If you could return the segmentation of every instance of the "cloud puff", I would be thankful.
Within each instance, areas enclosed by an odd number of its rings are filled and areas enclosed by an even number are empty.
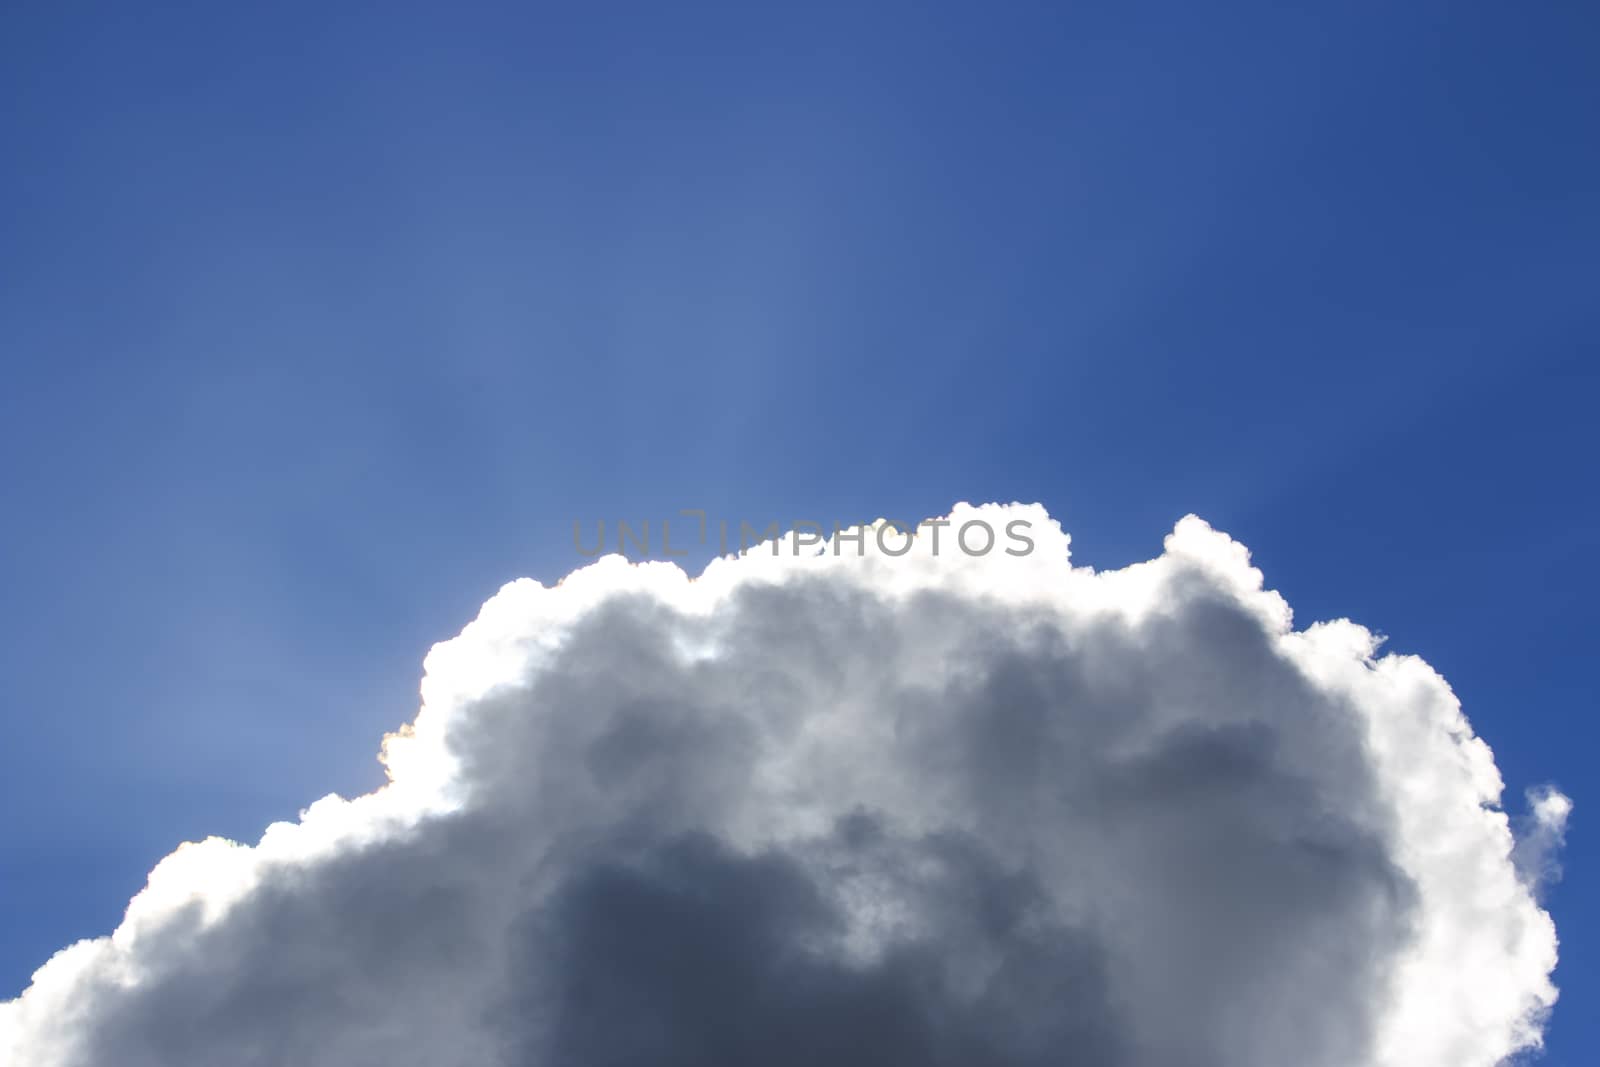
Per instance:
[[[1180,522],[1157,559],[1109,573],[1070,567],[1067,537],[1039,507],[957,507],[952,522],[1030,523],[1031,554],[934,552],[925,538],[900,557],[863,543],[715,561],[694,581],[674,566],[605,558],[553,586],[508,584],[461,634],[429,654],[419,717],[384,743],[390,784],[354,801],[329,796],[249,847],[215,839],[181,847],[157,867],[114,934],[57,953],[18,1000],[0,1004],[0,1062],[36,1067],[237,1067],[878,1065],[1167,1067],[1488,1067],[1537,1042],[1555,993],[1556,936],[1526,868],[1547,869],[1571,803],[1553,790],[1538,794],[1521,847],[1499,805],[1501,778],[1445,682],[1417,657],[1378,655],[1374,635],[1347,620],[1298,629],[1240,546],[1193,517]]]

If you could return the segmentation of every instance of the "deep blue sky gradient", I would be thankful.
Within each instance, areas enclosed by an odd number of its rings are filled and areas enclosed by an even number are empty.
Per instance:
[[[659,519],[693,506],[733,520],[923,518],[960,499],[1042,500],[1071,529],[1078,561],[1106,567],[1150,556],[1177,517],[1194,510],[1244,541],[1303,621],[1349,614],[1426,657],[1450,679],[1505,772],[1513,808],[1525,786],[1552,779],[1579,805],[1553,907],[1564,941],[1549,1064],[1579,1067],[1600,1055],[1597,840],[1587,827],[1595,756],[1596,430],[1600,340],[1600,9],[1589,3],[857,5],[109,5],[20,2],[0,13],[0,670],[0,995],[13,995],[54,948],[111,929],[150,865],[180,840],[218,833],[247,840],[322,794],[377,785],[377,738],[414,714],[421,657],[513,576],[555,579],[575,564],[571,520]]]

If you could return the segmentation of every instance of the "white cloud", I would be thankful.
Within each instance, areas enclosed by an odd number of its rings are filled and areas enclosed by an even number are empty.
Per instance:
[[[249,847],[216,840],[183,846],[156,868],[115,934],[59,952],[18,1000],[0,1005],[0,1062],[35,1067],[470,1065],[994,1064],[1487,1067],[1537,1042],[1555,991],[1556,934],[1521,869],[1547,870],[1571,804],[1553,789],[1531,797],[1531,827],[1514,842],[1491,752],[1471,731],[1448,684],[1416,657],[1379,656],[1373,634],[1346,620],[1298,629],[1240,546],[1193,517],[1180,522],[1156,560],[1104,574],[1069,566],[1067,537],[1039,507],[957,507],[953,521],[1031,522],[1031,555],[934,553],[927,537],[898,559],[866,549],[718,560],[694,581],[673,566],[602,559],[550,589],[528,580],[508,584],[461,634],[429,654],[418,719],[384,743],[390,785],[350,801],[328,796]]]
[[[1553,786],[1543,785],[1528,790],[1525,797],[1528,813],[1520,820],[1514,859],[1525,882],[1536,892],[1548,884],[1560,879],[1562,871],[1559,861],[1559,851],[1564,844],[1566,827],[1573,807],[1572,801]]]

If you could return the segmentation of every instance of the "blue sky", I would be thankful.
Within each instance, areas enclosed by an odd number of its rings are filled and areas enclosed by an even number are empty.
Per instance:
[[[956,500],[1041,500],[1072,531],[1078,561],[1108,567],[1152,555],[1175,520],[1193,510],[1245,542],[1303,621],[1348,614],[1424,656],[1450,680],[1506,775],[1510,802],[1535,782],[1557,781],[1579,805],[1552,907],[1564,942],[1548,1063],[1590,1063],[1600,1045],[1594,893],[1600,851],[1585,827],[1594,727],[1595,463],[1600,79],[1591,55],[1600,20],[1589,5],[1350,5],[1154,5],[535,8],[507,5],[241,9],[22,4],[0,16],[0,259],[0,487],[4,746],[0,746],[0,992],[13,995],[55,947],[111,929],[150,865],[180,840],[216,833],[246,839],[320,795],[373,787],[377,737],[414,714],[421,657],[510,577],[556,578],[573,566],[572,520],[659,519],[687,506],[753,521],[938,515]]]

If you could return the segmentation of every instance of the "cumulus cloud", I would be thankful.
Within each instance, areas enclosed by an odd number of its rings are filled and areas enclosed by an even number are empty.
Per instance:
[[[35,1067],[439,1067],[710,1067],[842,1065],[1237,1067],[1487,1067],[1536,1044],[1555,993],[1556,935],[1525,870],[1547,870],[1571,803],[1552,789],[1533,798],[1531,830],[1515,840],[1490,750],[1472,733],[1449,686],[1419,658],[1380,654],[1372,633],[1346,620],[1296,628],[1241,546],[1190,516],[1153,560],[1108,573],[1070,566],[1067,537],[1040,507],[960,506],[952,522],[1031,523],[1032,553],[881,552],[868,536],[842,550],[718,559],[696,580],[669,564],[603,559],[549,588],[528,580],[508,584],[467,628],[428,656],[418,717],[383,745],[390,784],[354,801],[328,796],[249,847],[215,839],[181,847],[156,868],[115,933],[59,952],[0,1013],[0,1062]]]
[[[1572,810],[1572,801],[1553,786],[1544,785],[1528,789],[1526,796],[1527,813],[1521,818],[1514,858],[1525,881],[1536,890],[1561,878],[1562,870],[1559,861],[1559,851],[1564,843],[1567,822]]]

